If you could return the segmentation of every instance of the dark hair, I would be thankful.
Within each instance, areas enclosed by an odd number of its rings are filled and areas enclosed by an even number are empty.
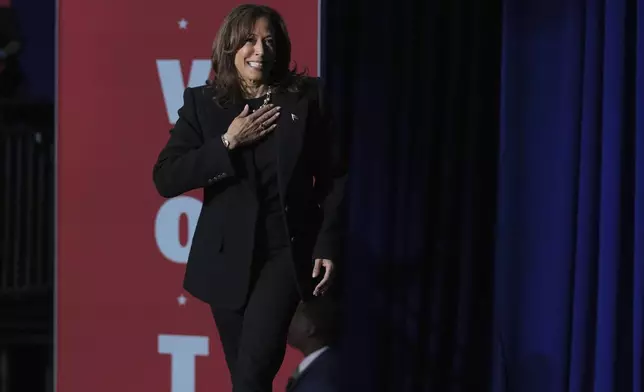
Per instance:
[[[236,6],[225,18],[214,40],[212,51],[212,68],[214,75],[209,84],[215,88],[215,98],[218,103],[237,102],[243,98],[242,89],[237,70],[234,63],[234,58],[238,50],[242,48],[248,38],[253,32],[256,21],[263,17],[267,18],[273,31],[275,43],[275,62],[272,68],[269,80],[271,87],[278,91],[299,91],[306,75],[306,71],[298,73],[296,64],[291,69],[291,43],[284,20],[277,11],[267,6],[250,4]]]
[[[340,304],[329,297],[315,297],[300,304],[297,311],[303,316],[312,322],[316,329],[316,335],[321,338],[326,342],[330,344],[335,343],[340,337],[342,329],[342,319],[343,313]]]

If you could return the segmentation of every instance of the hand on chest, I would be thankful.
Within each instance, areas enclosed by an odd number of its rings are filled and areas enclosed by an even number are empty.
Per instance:
[[[302,154],[310,154],[314,151],[303,151],[314,147],[305,142],[309,133],[315,131],[309,127],[309,108],[311,101],[305,96],[301,96],[295,93],[274,93],[270,99],[270,103],[280,108],[280,115],[275,122],[276,128],[256,141],[231,152],[235,167],[241,169],[245,177],[258,183],[265,181],[273,174],[278,177],[282,193],[286,191],[287,186],[291,179]],[[220,138],[234,120],[244,109],[243,103],[219,107],[214,102],[204,109],[200,117],[200,124],[205,139]],[[261,106],[267,104],[263,98],[248,101],[250,109],[258,110]]]

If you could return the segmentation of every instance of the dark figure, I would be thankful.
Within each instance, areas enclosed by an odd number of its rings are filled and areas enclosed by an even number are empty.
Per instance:
[[[339,357],[337,345],[340,333],[340,312],[336,305],[328,298],[317,298],[305,303],[301,303],[298,307],[291,323],[288,336],[288,344],[303,353],[304,357],[289,380],[287,387],[287,392],[334,392],[339,391],[340,372],[339,367]]]

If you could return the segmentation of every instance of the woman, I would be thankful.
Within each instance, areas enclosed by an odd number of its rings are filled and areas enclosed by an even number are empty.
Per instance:
[[[203,206],[193,239],[184,282],[187,291],[211,305],[235,391],[271,391],[272,382],[283,360],[289,323],[300,300],[325,294],[332,281],[344,234],[344,191],[347,174],[346,145],[330,125],[328,109],[318,82],[290,68],[291,46],[284,22],[276,11],[266,6],[243,5],[234,9],[225,19],[214,42],[212,56],[214,78],[205,86],[185,89],[178,120],[154,167],[154,181],[159,194],[169,198],[197,188],[204,188]]]

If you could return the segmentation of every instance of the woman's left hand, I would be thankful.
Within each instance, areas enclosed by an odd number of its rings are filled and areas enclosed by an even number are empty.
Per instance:
[[[320,295],[324,295],[328,289],[332,281],[334,274],[334,264],[331,260],[325,259],[316,259],[314,264],[313,273],[313,279],[319,276],[321,267],[324,267],[325,272],[323,278],[315,288],[312,294],[316,296]]]

